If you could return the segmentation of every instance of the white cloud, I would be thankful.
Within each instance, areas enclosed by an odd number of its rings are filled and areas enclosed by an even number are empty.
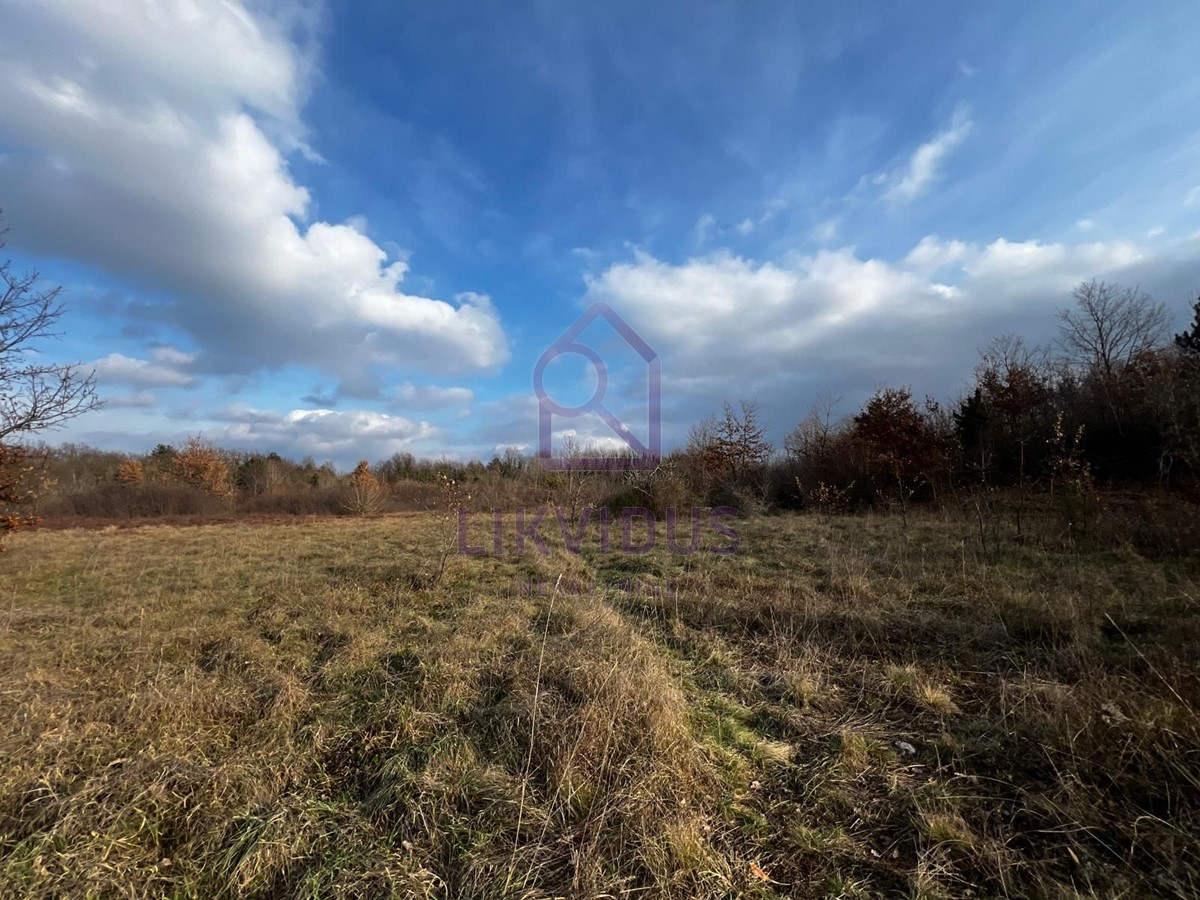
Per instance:
[[[939,176],[939,168],[945,160],[969,135],[973,127],[970,108],[964,105],[957,109],[949,126],[916,149],[903,169],[885,176],[881,182],[890,185],[885,192],[885,198],[896,204],[910,201],[924,193]]]
[[[749,218],[745,218],[736,226],[739,234],[746,235],[752,233],[755,227],[755,222]]]
[[[716,217],[710,213],[704,213],[698,220],[695,227],[697,244],[705,243],[711,237],[716,225]]]
[[[1135,245],[1127,241],[1101,242],[1072,245],[1034,241],[1014,242],[1001,238],[988,245],[963,267],[974,278],[1023,280],[1036,279],[1044,287],[1059,290],[1101,273],[1115,271],[1132,265],[1144,259],[1143,252]]]
[[[554,430],[551,435],[552,446],[555,453],[561,453],[565,442],[570,440],[578,452],[583,454],[592,453],[600,454],[628,451],[630,445],[619,437],[612,434],[595,433],[576,429]]]
[[[430,423],[368,410],[298,410],[282,413],[238,405],[214,413],[213,418],[226,423],[205,433],[223,446],[268,450],[287,449],[296,454],[347,460],[353,457],[382,458],[437,435],[437,431]]]
[[[931,273],[943,268],[960,263],[973,253],[973,249],[969,244],[955,240],[943,242],[935,235],[927,235],[907,254],[902,263],[907,268],[922,272]]]
[[[1165,232],[1165,228],[1162,226],[1154,226],[1145,233],[1145,238],[1148,240],[1153,240],[1162,236]]]
[[[732,389],[752,395],[760,390],[794,398],[800,385],[819,385],[841,392],[862,392],[878,381],[902,384],[914,379],[939,394],[954,387],[973,366],[975,349],[995,334],[1018,330],[1034,340],[1048,338],[1054,329],[1054,308],[1068,301],[1072,287],[1091,277],[1119,277],[1150,260],[1140,248],[1128,242],[1057,244],[999,239],[984,245],[927,236],[898,263],[858,256],[852,249],[825,250],[776,262],[760,262],[720,252],[675,265],[644,254],[612,266],[590,281],[586,301],[608,301],[662,355],[664,383],[709,402]],[[952,276],[932,277],[941,269]]]
[[[783,264],[760,263],[723,253],[675,266],[640,253],[633,262],[614,265],[590,283],[587,300],[607,300],[657,348],[672,348],[664,357],[664,368],[674,359],[677,372],[710,372],[721,377],[746,369],[746,360],[754,360],[754,367],[799,361],[797,354],[823,343],[848,323],[885,309],[890,318],[929,304],[940,306],[945,302],[919,277],[877,260],[859,261],[850,250],[824,251]]]
[[[98,381],[102,383],[135,385],[149,387],[186,387],[195,384],[196,378],[192,374],[182,371],[176,367],[181,363],[178,359],[172,364],[156,356],[159,361],[155,362],[134,358],[118,353],[112,353],[85,366],[94,370]]]
[[[1091,231],[1097,229],[1097,222],[1090,218],[1081,218],[1076,223],[1076,227],[1083,231]]]
[[[401,286],[410,269],[365,234],[361,220],[334,223],[309,219],[313,198],[290,172],[286,154],[304,146],[300,112],[306,88],[307,51],[286,39],[287,25],[237,1],[197,4],[183,0],[155,3],[152,16],[139,0],[53,0],[37,4],[5,4],[5,27],[0,37],[0,145],[15,152],[0,153],[0,192],[14,237],[40,252],[73,258],[170,293],[176,302],[158,308],[162,316],[187,331],[202,352],[198,364],[212,370],[246,372],[296,361],[312,365],[347,381],[363,382],[377,364],[443,371],[495,367],[509,358],[508,342],[488,296],[465,292],[449,302],[405,292]]]
[[[1185,207],[1190,208],[1200,206],[1200,185],[1199,185],[1189,190],[1184,199],[1183,204]]]
[[[429,410],[450,408],[455,409],[467,406],[474,398],[473,390],[463,387],[444,387],[428,385],[416,385],[410,382],[405,382],[388,392],[387,397],[397,409]]]
[[[158,345],[151,350],[151,359],[165,366],[180,367],[192,364],[196,360],[196,355],[168,345]]]

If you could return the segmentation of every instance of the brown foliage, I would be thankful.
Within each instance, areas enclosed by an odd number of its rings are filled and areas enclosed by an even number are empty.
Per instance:
[[[376,515],[383,511],[388,495],[387,489],[371,470],[369,461],[361,460],[347,479],[343,501],[346,511],[353,515],[363,516]]]
[[[33,469],[28,453],[23,447],[0,444],[0,552],[3,552],[5,538],[20,527],[36,524],[36,518],[20,515],[18,510],[32,499],[26,487],[26,479]]]
[[[188,439],[183,449],[176,454],[171,463],[172,475],[178,480],[186,484],[218,497],[225,498],[232,496],[229,467],[216,447],[198,437]]]
[[[877,392],[854,419],[854,438],[867,452],[868,472],[892,480],[902,493],[910,492],[928,480],[929,471],[938,463],[939,445],[935,433],[927,420],[916,407],[908,390],[887,388]]]
[[[144,473],[142,461],[135,459],[129,459],[122,462],[117,468],[114,478],[114,480],[121,484],[140,485],[144,483]]]

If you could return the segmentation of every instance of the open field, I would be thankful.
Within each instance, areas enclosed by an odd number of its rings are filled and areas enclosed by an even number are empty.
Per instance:
[[[5,896],[465,897],[1194,896],[1200,893],[1200,566],[1194,558],[1145,559],[1131,548],[1086,552],[1010,543],[985,558],[969,526],[921,512],[904,527],[897,518],[769,517],[740,522],[741,548],[734,556],[599,555],[452,556],[438,578],[447,524],[430,515],[253,526],[233,524],[20,533],[0,562],[0,892]]]

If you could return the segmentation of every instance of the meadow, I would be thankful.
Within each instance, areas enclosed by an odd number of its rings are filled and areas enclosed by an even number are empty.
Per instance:
[[[458,556],[446,517],[414,512],[369,518],[21,531],[0,561],[0,895],[8,897],[928,897],[1192,897],[1200,895],[1200,563],[1189,553],[1146,554],[1128,542],[1094,547],[1010,537],[988,544],[964,516],[916,509],[905,516],[763,515],[740,521],[736,554],[604,553],[591,541],[579,552]]]

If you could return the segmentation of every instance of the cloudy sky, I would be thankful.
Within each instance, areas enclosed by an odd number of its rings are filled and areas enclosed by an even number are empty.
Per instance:
[[[498,447],[536,445],[538,418],[531,373],[542,351],[596,300],[608,303],[661,355],[664,435],[669,445],[724,398],[758,400],[777,439],[827,391],[849,412],[881,381],[948,398],[963,389],[980,346],[1003,331],[1047,341],[1073,284],[1092,277],[1139,284],[1171,307],[1180,323],[1200,283],[1200,5],[1191,0],[962,3],[955,0],[829,4],[778,2],[363,2],[322,5],[314,0],[0,0],[0,196],[12,258],[66,288],[65,337],[44,351],[95,368],[106,406],[54,436],[137,452],[196,433],[230,446],[333,459],[343,465],[404,449],[425,456],[490,456]],[[635,430],[645,382],[612,335],[588,334],[610,369],[606,404]],[[566,406],[590,397],[596,375],[583,357],[562,356],[546,386]],[[606,426],[585,416],[554,428],[599,438]]]

